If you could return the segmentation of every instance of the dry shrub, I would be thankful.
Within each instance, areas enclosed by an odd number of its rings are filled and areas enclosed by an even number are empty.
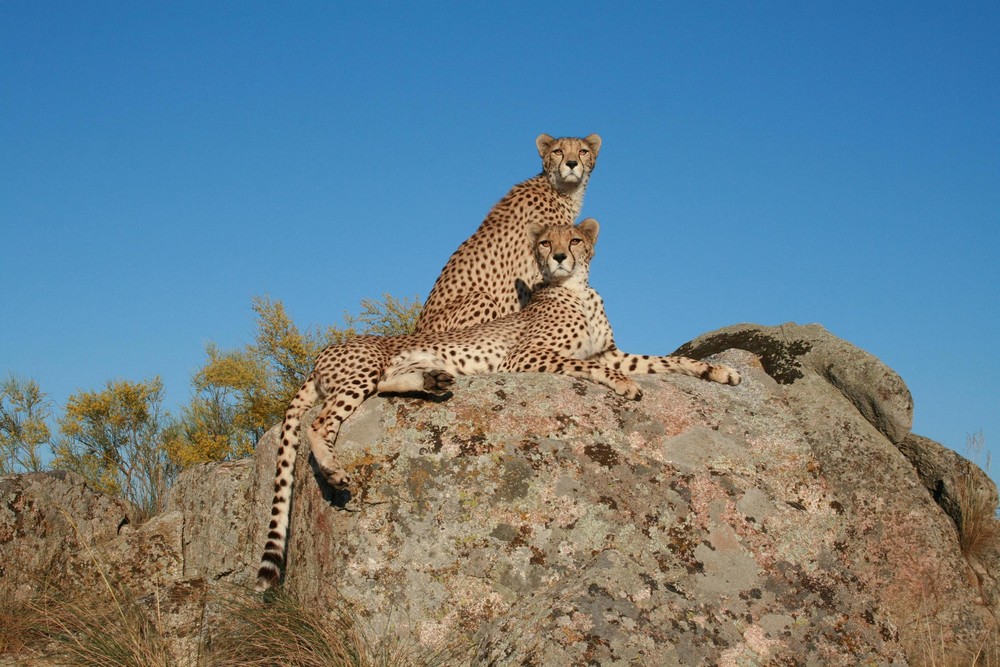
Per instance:
[[[50,596],[35,603],[44,619],[46,631],[51,641],[49,648],[60,664],[101,667],[170,667],[176,663],[161,635],[155,619],[123,590],[109,587],[105,593],[81,596]]]
[[[47,635],[46,617],[34,600],[19,600],[10,588],[0,589],[0,655],[11,655],[24,656],[41,654]]]
[[[71,595],[48,591],[35,593],[29,600],[17,601],[12,594],[0,591],[0,655],[23,660],[42,660],[38,664],[99,667],[372,667],[430,667],[470,663],[472,646],[458,641],[435,651],[397,638],[375,636],[361,629],[355,618],[342,606],[326,612],[302,605],[293,596],[282,592],[269,594],[267,602],[245,589],[233,587],[213,592],[209,605],[211,612],[202,618],[201,641],[196,656],[180,660],[164,637],[154,597],[150,604],[136,602],[125,589],[106,581],[102,592]]]
[[[957,493],[961,517],[959,536],[962,553],[967,559],[982,562],[991,554],[1000,550],[1000,523],[995,516],[996,506],[990,494],[970,476],[965,478],[958,484]]]
[[[166,667],[176,664],[169,654],[153,619],[122,590],[110,587],[98,593],[63,593],[42,584],[35,587],[28,596],[16,596],[10,586],[0,590],[0,654],[22,660],[42,660],[39,664],[82,665],[97,667]]]
[[[975,475],[965,474],[956,484],[956,492],[961,518],[958,528],[960,544],[963,555],[968,559],[982,563],[992,555],[1000,551],[1000,522],[997,518],[997,505],[991,489],[986,488]],[[975,462],[983,460],[984,444],[983,434],[980,432],[967,437],[966,449],[969,459]],[[987,453],[983,467],[985,471],[989,471],[990,459]]]
[[[371,636],[361,628],[352,614],[343,605],[324,611],[302,605],[291,593],[280,591],[267,594],[267,602],[249,593],[234,594],[220,604],[220,625],[213,629],[213,637],[207,656],[208,665],[221,667],[268,666],[279,665],[292,667],[395,667],[467,664],[471,648],[459,642],[441,649],[432,651],[391,638]]]
[[[341,618],[329,623],[322,622],[322,614],[315,611],[309,612],[284,593],[275,593],[268,604],[253,596],[234,591],[231,598],[220,601],[220,625],[214,629],[209,662],[220,667],[287,665],[304,666],[362,665],[361,658],[366,653],[363,641]]]

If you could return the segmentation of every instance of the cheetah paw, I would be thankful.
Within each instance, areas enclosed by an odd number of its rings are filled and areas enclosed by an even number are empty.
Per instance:
[[[615,386],[614,389],[616,393],[630,400],[638,400],[642,395],[642,390],[632,379],[625,379],[627,380],[615,382]]]
[[[741,376],[737,371],[729,367],[722,365],[713,365],[709,374],[709,380],[719,383],[734,386],[739,385],[741,381]]]
[[[321,467],[321,470],[327,482],[334,488],[338,490],[346,490],[350,483],[351,479],[349,474],[344,469],[340,468],[329,470]]]
[[[424,372],[424,391],[433,394],[440,395],[448,392],[450,388],[454,383],[455,379],[450,373],[440,370],[429,370]]]

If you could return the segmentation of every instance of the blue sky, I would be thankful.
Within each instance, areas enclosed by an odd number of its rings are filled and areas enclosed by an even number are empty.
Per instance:
[[[592,282],[603,294],[622,349],[665,354],[703,332],[734,323],[817,323],[882,359],[902,376],[915,396],[915,431],[962,451],[967,434],[981,430],[994,451],[1000,438],[1000,269],[1000,4],[994,2],[690,3],[507,3],[6,2],[0,5],[0,277],[4,296],[0,328],[0,372],[35,378],[58,405],[76,390],[101,388],[109,379],[163,377],[171,409],[186,401],[209,340],[228,350],[252,340],[252,296],[279,298],[301,326],[334,324],[368,295],[426,296],[445,260],[511,185],[539,172],[534,136],[600,134],[604,141],[583,211],[603,223]]]

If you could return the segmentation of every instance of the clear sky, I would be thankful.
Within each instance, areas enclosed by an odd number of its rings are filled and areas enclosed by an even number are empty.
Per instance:
[[[632,2],[357,2],[10,2],[0,4],[0,370],[35,379],[59,406],[74,390],[102,388],[109,379],[163,377],[170,409],[186,402],[209,340],[228,350],[252,341],[254,294],[281,299],[299,326],[335,324],[366,295],[426,296],[444,262],[513,184],[539,172],[535,135],[601,135],[604,141],[583,210],[603,225],[591,281],[604,295],[620,347],[632,352],[667,353],[697,335],[732,323],[816,323],[879,357],[902,376],[915,396],[915,431],[963,451],[967,433],[983,430],[987,445],[1000,454],[1000,38],[1000,2]]]

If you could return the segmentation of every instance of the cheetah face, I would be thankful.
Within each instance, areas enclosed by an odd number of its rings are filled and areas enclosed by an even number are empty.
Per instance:
[[[535,223],[529,227],[529,235],[533,240],[536,258],[545,281],[550,284],[563,283],[573,276],[585,282],[597,235],[598,227],[596,220],[588,219],[575,226],[558,225],[548,226]]]
[[[543,171],[557,190],[562,191],[575,188],[585,183],[594,167],[601,143],[600,137],[594,133],[584,138],[565,138],[555,139],[546,134],[541,134],[536,140],[536,145],[543,162]]]

